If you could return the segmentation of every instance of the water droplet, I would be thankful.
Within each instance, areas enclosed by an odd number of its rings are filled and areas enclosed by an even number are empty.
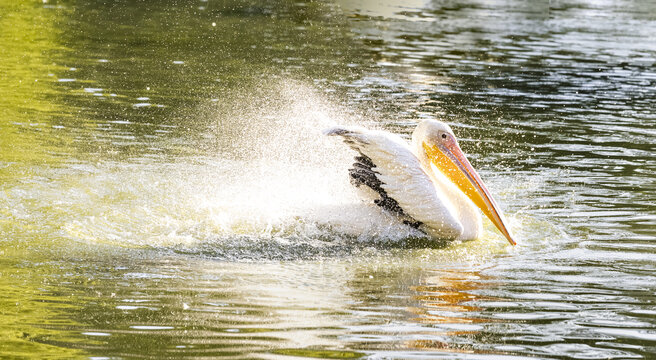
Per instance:
[[[141,326],[137,325],[135,326],[130,326],[130,328],[140,330],[170,330],[175,328],[172,326],[149,326],[145,325]]]

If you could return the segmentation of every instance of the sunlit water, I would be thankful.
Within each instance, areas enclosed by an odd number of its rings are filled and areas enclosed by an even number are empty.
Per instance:
[[[656,6],[648,1],[554,1],[529,5],[514,1],[294,2],[166,1],[154,3],[51,1],[0,3],[0,349],[1,357],[98,358],[411,358],[494,359],[519,358],[604,359],[653,358],[656,354],[656,40]],[[337,124],[355,124],[397,132],[406,138],[423,117],[450,122],[470,158],[505,211],[520,245],[511,248],[489,222],[482,240],[446,245],[433,243],[373,205],[361,202],[346,176],[354,153],[321,131]]]

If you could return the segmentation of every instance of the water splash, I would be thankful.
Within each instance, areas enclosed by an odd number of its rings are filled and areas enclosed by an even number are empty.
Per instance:
[[[253,98],[248,107],[232,112],[224,107],[203,109],[203,115],[216,111],[210,129],[214,135],[204,155],[178,158],[167,164],[141,158],[131,161],[84,165],[61,179],[60,187],[67,189],[66,203],[61,207],[66,213],[61,229],[65,237],[89,242],[108,243],[129,247],[164,247],[183,252],[204,253],[220,257],[281,258],[314,256],[348,248],[347,244],[396,241],[420,235],[374,205],[362,202],[349,182],[347,168],[355,154],[341,143],[322,135],[322,130],[338,123],[349,123],[348,115],[337,106],[325,102],[310,89],[297,83],[284,83],[273,96]]]
[[[228,259],[296,259],[352,253],[371,246],[386,248],[423,235],[419,232],[398,222],[396,218],[373,204],[363,202],[349,182],[347,169],[353,161],[354,153],[340,142],[322,135],[323,130],[337,124],[364,123],[361,117],[325,100],[313,90],[299,83],[285,81],[264,92],[224,101],[217,107],[214,102],[199,111],[199,121],[210,119],[204,142],[192,139],[177,138],[160,147],[175,147],[182,143],[204,149],[199,155],[177,157],[168,162],[160,158],[139,157],[126,161],[77,162],[66,167],[41,169],[42,180],[34,179],[29,190],[14,187],[13,194],[21,206],[13,209],[15,216],[38,217],[43,224],[49,224],[51,233],[67,241],[73,239],[87,243],[126,247],[171,249],[175,251]],[[503,251],[505,242],[492,235],[485,238],[484,251]]]

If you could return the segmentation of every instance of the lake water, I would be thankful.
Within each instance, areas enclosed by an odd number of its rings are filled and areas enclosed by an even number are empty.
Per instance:
[[[0,1],[0,356],[5,357],[121,359],[125,358],[384,359],[648,359],[656,357],[656,6],[651,0],[594,1],[558,0],[530,3],[510,0],[360,1],[73,1]],[[441,246],[425,240],[374,205],[361,202],[346,174],[354,153],[321,131],[336,124],[355,124],[392,131],[407,138],[420,119],[440,119],[451,124],[463,147],[505,212],[519,244],[513,247],[487,222],[483,239]]]

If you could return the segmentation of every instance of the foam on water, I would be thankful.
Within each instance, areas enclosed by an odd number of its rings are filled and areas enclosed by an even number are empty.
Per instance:
[[[387,246],[409,238],[422,237],[421,233],[400,223],[396,218],[373,204],[362,201],[350,183],[347,170],[353,160],[354,153],[339,141],[322,135],[322,130],[335,125],[363,121],[357,116],[323,100],[308,88],[297,83],[285,83],[267,96],[251,97],[250,107],[229,110],[209,107],[198,113],[214,118],[209,129],[211,146],[194,144],[190,139],[186,145],[206,148],[201,155],[178,157],[166,162],[141,157],[127,161],[77,162],[66,167],[42,169],[42,177],[9,190],[22,207],[13,209],[15,216],[40,217],[53,233],[66,239],[128,247],[146,247],[165,248],[187,253],[205,253],[215,258],[303,258],[349,252],[363,244]],[[499,251],[505,247],[505,241],[489,227],[483,248]],[[517,228],[524,219],[507,214],[517,233],[522,234]],[[230,103],[248,103],[243,99]]]
[[[347,241],[374,242],[396,241],[421,234],[402,224],[376,206],[361,201],[350,183],[347,170],[355,154],[338,140],[321,135],[324,129],[348,121],[336,106],[324,103],[308,88],[296,84],[281,86],[274,100],[253,101],[252,107],[233,112],[214,108],[216,121],[210,128],[214,134],[208,151],[204,155],[178,158],[165,164],[142,158],[127,162],[104,162],[96,165],[86,164],[65,170],[69,173],[60,179],[62,187],[68,189],[66,200],[69,213],[61,228],[65,236],[86,241],[117,244],[122,246],[171,247],[180,251],[207,252],[213,255],[228,256],[259,249],[276,247],[280,253],[273,257],[288,257],[283,253],[300,251],[313,254]],[[211,109],[204,109],[203,114],[211,113]]]

